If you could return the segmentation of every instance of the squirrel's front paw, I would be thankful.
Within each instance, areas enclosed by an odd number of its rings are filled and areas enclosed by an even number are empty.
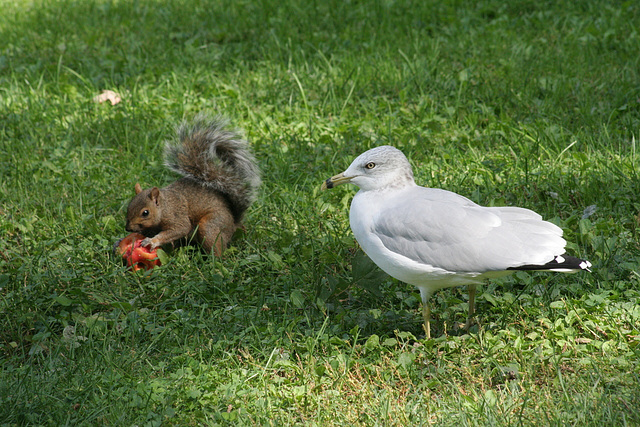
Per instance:
[[[144,247],[149,247],[151,251],[159,246],[160,246],[156,240],[152,238],[146,237],[148,238],[143,239],[141,243],[141,246]]]

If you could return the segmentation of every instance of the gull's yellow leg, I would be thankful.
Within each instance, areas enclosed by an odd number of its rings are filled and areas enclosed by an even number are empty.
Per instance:
[[[428,288],[419,287],[422,303],[422,311],[424,322],[423,327],[425,331],[426,336],[427,340],[431,338],[430,325],[430,308],[428,304],[429,299],[433,292],[433,291]]]
[[[470,328],[475,311],[475,305],[476,285],[472,284],[468,286],[469,301],[468,306],[468,317],[465,326],[465,330],[468,330]]]
[[[430,329],[430,308],[428,304],[428,302],[423,302],[423,306],[422,309],[424,322],[423,327],[425,331],[427,340],[431,338]]]

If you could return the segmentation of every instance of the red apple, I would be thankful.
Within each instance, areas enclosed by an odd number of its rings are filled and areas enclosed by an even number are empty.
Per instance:
[[[127,266],[136,271],[143,268],[148,271],[157,265],[161,265],[161,262],[157,254],[157,250],[150,250],[149,247],[142,247],[141,242],[146,237],[138,233],[131,233],[120,241],[117,246],[117,250],[122,257]]]

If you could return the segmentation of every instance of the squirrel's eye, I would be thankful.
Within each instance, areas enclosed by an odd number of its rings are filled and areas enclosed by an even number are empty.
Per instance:
[[[374,162],[370,162],[365,165],[365,167],[368,169],[373,169],[375,167],[375,163]]]
[[[145,209],[142,213],[142,217],[147,217],[149,214],[149,210],[147,210]]]

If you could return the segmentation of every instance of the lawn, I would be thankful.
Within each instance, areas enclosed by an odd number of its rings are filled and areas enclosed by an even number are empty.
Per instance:
[[[640,189],[638,144],[640,140],[640,6],[636,1],[464,1],[131,0],[0,0],[0,425],[505,425],[640,426]],[[418,290],[381,273],[360,250],[348,226],[349,202],[357,189],[347,186],[321,193],[321,182],[345,169],[360,152],[385,143],[397,146],[410,158],[418,184],[455,191],[483,205],[516,205],[532,209],[563,228],[570,252],[593,262],[591,274],[520,273],[482,286],[477,295],[477,323],[467,332],[457,326],[467,318],[466,288],[444,289],[431,298],[434,339],[423,337]],[[169,253],[169,262],[145,274],[127,271],[112,253],[113,243],[125,236],[125,211],[136,181],[145,187],[166,185],[177,178],[162,165],[162,142],[171,137],[177,124],[202,112],[225,115],[251,142],[262,171],[261,195],[246,215],[245,229],[220,259],[186,247]],[[117,105],[93,101],[105,89],[122,96]]]

